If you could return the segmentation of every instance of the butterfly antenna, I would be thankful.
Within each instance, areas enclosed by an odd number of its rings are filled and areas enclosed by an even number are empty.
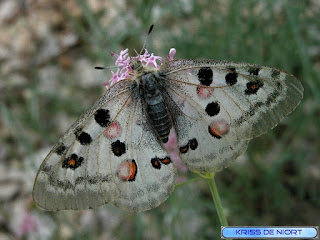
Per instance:
[[[142,54],[143,50],[144,49],[147,42],[148,38],[150,35],[153,29],[154,25],[152,24],[149,29],[148,33],[146,37],[143,45],[141,50],[139,54],[140,56]]]
[[[101,70],[108,69],[117,68],[117,66],[104,67],[100,66],[96,66],[95,68],[94,66],[94,69]]]

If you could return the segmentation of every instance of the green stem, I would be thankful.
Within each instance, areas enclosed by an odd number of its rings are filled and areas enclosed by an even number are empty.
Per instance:
[[[205,178],[208,182],[212,196],[215,206],[217,211],[221,226],[228,226],[228,223],[223,211],[223,209],[221,201],[216,184],[214,179],[215,173],[207,173],[203,174],[199,172],[194,172],[203,178]],[[231,238],[227,238],[227,240],[232,240]]]
[[[206,175],[206,179],[207,179],[214,202],[219,218],[222,227],[223,226],[228,226],[228,223],[223,211],[223,209],[221,201],[216,184],[214,178],[214,173]]]

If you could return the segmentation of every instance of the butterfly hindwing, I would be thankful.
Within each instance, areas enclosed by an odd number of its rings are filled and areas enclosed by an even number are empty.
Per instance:
[[[145,122],[141,110],[141,102],[134,97],[135,93],[132,89],[132,81],[123,81],[116,84],[99,99],[65,134],[54,147],[42,164],[37,174],[34,186],[33,197],[36,203],[43,208],[50,210],[81,209],[94,208],[109,202],[129,211],[138,211],[150,209],[157,206],[167,199],[173,189],[174,179],[174,168],[168,155],[162,148]]]
[[[299,81],[293,76],[277,69],[249,64],[210,60],[177,60],[166,63],[161,69],[162,74],[166,76],[167,83],[165,83],[169,101],[173,102],[172,108],[179,108],[175,112],[175,126],[179,139],[180,154],[183,161],[192,169],[202,172],[221,170],[222,166],[228,166],[235,157],[245,151],[248,140],[264,133],[278,124],[280,120],[294,109],[302,98],[303,88]],[[198,135],[198,150],[190,151],[190,141]],[[211,161],[212,157],[217,158]],[[208,163],[209,160],[213,163]]]
[[[248,143],[248,140],[238,141],[233,141],[229,138],[220,137],[213,135],[208,132],[208,126],[206,122],[201,120],[196,120],[186,116],[183,114],[177,114],[175,118],[175,123],[179,144],[179,152],[182,160],[190,170],[205,173],[210,173],[219,171],[228,166],[240,155],[246,151]]]

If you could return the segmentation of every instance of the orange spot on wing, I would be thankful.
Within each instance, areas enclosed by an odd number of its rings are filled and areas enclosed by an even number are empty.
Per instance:
[[[137,166],[135,162],[135,160],[127,160],[123,162],[122,162],[119,167],[118,170],[118,175],[121,180],[126,181],[134,181],[137,173]]]
[[[216,133],[213,128],[210,127],[210,129],[209,127],[210,131],[211,135],[212,135],[217,138],[221,138],[221,136]]]
[[[180,152],[182,153],[186,153],[188,150],[188,145],[187,145],[183,147],[180,147]]]
[[[130,164],[130,173],[131,173],[128,179],[128,181],[130,181],[134,180],[135,176],[136,176],[137,168],[137,167],[134,161],[130,161],[132,162],[128,164]]]
[[[169,164],[171,161],[172,160],[168,157],[167,157],[163,159],[161,159],[161,162],[164,164]]]
[[[227,133],[229,129],[229,127],[228,123],[224,120],[218,120],[220,121],[215,121],[210,124],[209,129],[209,133],[213,136],[219,139],[223,135]]]
[[[71,166],[75,166],[76,162],[74,159],[70,159],[69,162],[70,167]]]

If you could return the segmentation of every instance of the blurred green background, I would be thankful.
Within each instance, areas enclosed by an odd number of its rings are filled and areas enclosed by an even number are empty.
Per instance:
[[[207,58],[254,63],[279,68],[295,75],[302,83],[305,89],[304,98],[296,110],[282,121],[277,127],[266,134],[250,142],[248,151],[230,167],[216,174],[216,179],[223,205],[230,225],[299,225],[320,225],[320,163],[319,159],[320,145],[319,131],[320,103],[320,0],[265,1],[203,0],[152,1],[54,0],[5,0],[0,2],[0,97],[1,101],[0,154],[0,239],[22,238],[27,239],[220,239],[220,224],[206,181],[198,181],[181,186],[158,208],[137,214],[129,213],[109,205],[94,210],[82,211],[47,212],[36,207],[31,198],[33,180],[40,164],[53,145],[63,133],[104,91],[103,83],[112,76],[110,72],[93,70],[96,65],[113,66],[115,61],[110,55],[110,51],[118,52],[127,47],[134,56],[134,49],[140,50],[150,24],[156,25],[147,44],[148,51],[164,57],[172,46],[177,49],[176,58]],[[183,176],[190,179],[197,177],[190,172]]]

